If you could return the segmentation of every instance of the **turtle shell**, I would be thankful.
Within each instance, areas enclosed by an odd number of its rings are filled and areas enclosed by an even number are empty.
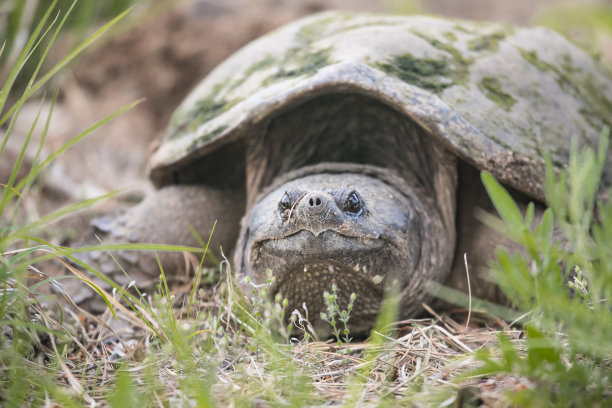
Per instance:
[[[543,152],[548,152],[556,166],[567,164],[572,138],[582,145],[597,146],[603,127],[612,123],[612,80],[608,72],[584,52],[553,31],[543,28],[523,28],[502,24],[418,16],[326,12],[299,20],[274,31],[247,45],[221,64],[195,89],[175,112],[163,141],[153,155],[150,164],[150,176],[157,186],[172,183],[181,172],[192,171],[194,163],[205,162],[223,147],[245,140],[253,127],[285,108],[331,92],[352,92],[378,99],[408,116],[460,157],[480,169],[487,169],[500,180],[536,198],[542,198],[541,171]],[[603,178],[610,184],[612,166],[608,165]]]

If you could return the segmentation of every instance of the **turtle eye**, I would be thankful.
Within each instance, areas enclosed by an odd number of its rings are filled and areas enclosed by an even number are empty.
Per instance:
[[[285,192],[283,196],[279,202],[279,208],[282,213],[286,210],[290,209],[293,203],[287,192]]]
[[[353,190],[348,196],[345,202],[344,207],[344,211],[349,213],[353,215],[361,215],[363,208],[362,202],[358,194]]]

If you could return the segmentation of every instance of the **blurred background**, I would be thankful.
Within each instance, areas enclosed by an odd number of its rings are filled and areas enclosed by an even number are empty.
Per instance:
[[[151,146],[161,136],[173,110],[186,95],[212,68],[245,43],[285,23],[305,15],[329,9],[382,12],[405,14],[419,13],[471,19],[502,21],[522,25],[545,25],[556,29],[607,65],[612,67],[612,0],[587,1],[565,0],[216,0],[175,1],[171,0],[80,0],[76,4],[63,35],[54,46],[47,63],[49,67],[99,26],[126,9],[132,8],[126,18],[58,76],[52,87],[59,87],[59,96],[44,149],[47,154],[62,146],[68,139],[105,116],[134,100],[145,98],[141,104],[105,126],[71,149],[51,167],[40,187],[45,194],[30,206],[33,212],[43,212],[63,202],[98,195],[115,189],[129,189],[119,200],[136,201],[151,188],[146,179],[146,165]],[[0,0],[0,37],[5,43],[0,59],[0,85],[4,81],[23,43],[51,1],[45,0]],[[0,184],[6,180],[19,150],[42,103],[40,97],[26,102],[0,162]],[[68,9],[73,1],[60,0],[59,9]],[[25,160],[32,160],[37,146],[35,142]],[[36,65],[24,67],[26,72],[32,72]],[[106,206],[117,204],[110,200]]]

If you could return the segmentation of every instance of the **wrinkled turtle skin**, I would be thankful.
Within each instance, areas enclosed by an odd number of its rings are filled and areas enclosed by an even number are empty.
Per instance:
[[[463,252],[477,270],[483,268],[500,239],[473,218],[475,208],[491,209],[477,176],[479,170],[487,170],[508,186],[520,204],[532,200],[543,203],[543,151],[549,152],[557,167],[567,164],[571,141],[596,147],[602,129],[612,121],[612,79],[593,59],[552,30],[427,17],[327,12],[296,21],[252,42],[225,61],[196,88],[174,114],[165,137],[150,160],[150,176],[159,191],[128,212],[104,224],[105,242],[129,241],[195,244],[186,224],[192,225],[202,237],[208,236],[214,220],[218,220],[212,248],[233,249],[233,271],[240,280],[248,275],[255,284],[265,283],[267,269],[276,277],[270,292],[288,298],[290,311],[306,305],[313,324],[324,309],[323,292],[337,285],[339,306],[344,309],[352,292],[357,295],[350,321],[352,333],[366,332],[374,323],[382,298],[389,290],[399,295],[399,318],[413,317],[429,297],[426,286],[429,281],[444,282],[463,288]],[[150,254],[129,254],[119,257],[138,284],[159,274]],[[494,297],[483,276],[476,274],[471,282],[477,296]],[[163,254],[162,262],[178,276],[184,261],[178,254]],[[110,275],[116,275],[98,253],[93,260]],[[610,158],[604,172],[604,184],[611,184]]]

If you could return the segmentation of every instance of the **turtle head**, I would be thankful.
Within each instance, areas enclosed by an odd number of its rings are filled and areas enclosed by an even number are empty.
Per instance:
[[[422,255],[423,221],[421,203],[400,183],[384,169],[361,165],[316,165],[309,169],[288,174],[261,195],[243,221],[243,226],[236,259],[241,274],[249,276],[255,284],[264,284],[270,272],[275,279],[269,290],[273,296],[278,293],[288,300],[288,314],[297,308],[303,316],[305,303],[311,323],[316,324],[321,312],[325,312],[324,292],[332,292],[332,286],[336,286],[338,307],[345,310],[354,292],[356,296],[351,316],[351,333],[362,333],[370,329],[377,316],[382,299],[389,288],[403,288],[410,285]]]

